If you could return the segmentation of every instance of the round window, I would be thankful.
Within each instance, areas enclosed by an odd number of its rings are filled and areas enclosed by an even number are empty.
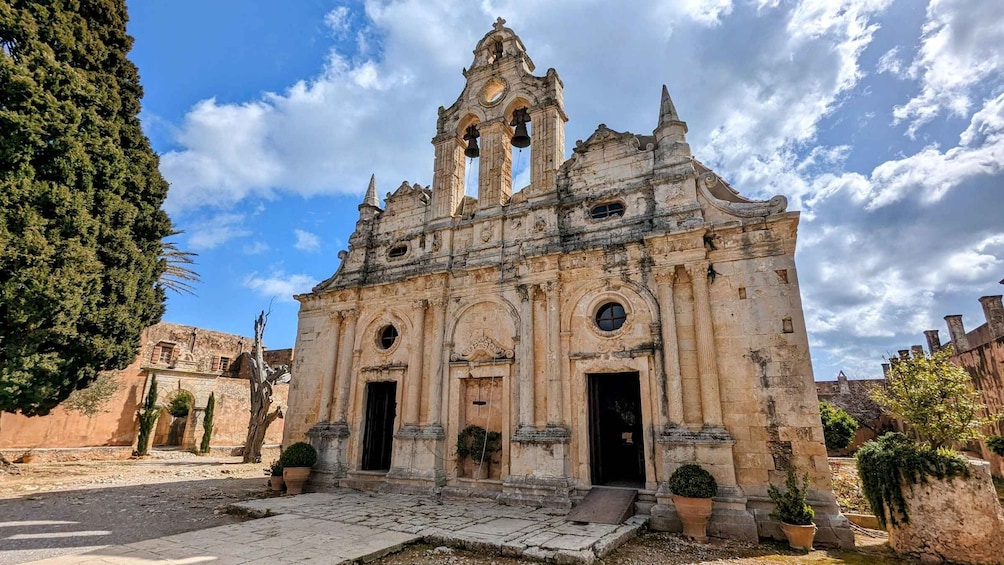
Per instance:
[[[600,307],[595,316],[595,321],[598,328],[603,331],[614,331],[620,329],[626,321],[626,314],[622,305],[615,302],[611,302],[605,304]]]
[[[381,349],[386,350],[391,348],[395,343],[399,335],[398,330],[392,325],[387,325],[380,330],[378,338],[378,343]]]

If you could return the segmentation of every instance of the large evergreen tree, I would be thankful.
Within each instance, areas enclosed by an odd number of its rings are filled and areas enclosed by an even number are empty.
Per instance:
[[[133,40],[126,32],[127,11],[123,0],[0,0],[0,410],[35,415],[45,414],[74,390],[85,387],[100,371],[125,367],[136,355],[141,329],[158,321],[163,313],[164,290],[157,282],[166,265],[160,257],[163,239],[171,230],[170,221],[161,208],[168,186],[158,171],[158,161],[139,125],[141,91],[136,67],[126,57]]]

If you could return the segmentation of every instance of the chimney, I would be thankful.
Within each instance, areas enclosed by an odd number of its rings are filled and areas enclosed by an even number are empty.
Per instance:
[[[924,349],[922,345],[912,345],[911,348],[911,352],[913,356],[919,358],[924,357]]]
[[[953,353],[958,354],[970,349],[967,336],[964,327],[962,319],[962,315],[949,315],[944,318],[946,321],[954,350]]]
[[[1002,304],[1002,295],[996,295],[994,296],[986,296],[978,298],[983,308],[988,327],[990,331],[992,340],[1004,336],[1004,304]]]
[[[910,354],[910,350],[906,349],[902,349],[904,350],[898,350],[899,357],[901,360],[905,360],[909,359]]]
[[[890,363],[882,363],[883,376],[884,378],[888,378],[891,367]]]
[[[933,329],[924,331],[925,336],[927,341],[928,349],[932,355],[937,352],[941,350],[941,345],[939,333],[939,330]]]

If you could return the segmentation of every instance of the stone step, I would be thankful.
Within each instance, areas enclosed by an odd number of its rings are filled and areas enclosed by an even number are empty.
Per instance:
[[[598,523],[619,525],[635,514],[635,504],[638,494],[637,489],[593,487],[585,497],[566,515],[566,520],[572,522]]]

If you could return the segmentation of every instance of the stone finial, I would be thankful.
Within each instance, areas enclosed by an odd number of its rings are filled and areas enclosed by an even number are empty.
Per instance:
[[[926,338],[928,349],[932,355],[937,352],[941,350],[941,345],[939,333],[939,330],[933,329],[924,331],[924,334]]]
[[[380,205],[376,190],[375,173],[371,177],[363,203],[363,205],[370,206],[376,208],[380,208]]]
[[[498,17],[496,21],[493,25],[493,29],[496,31],[500,31],[505,28],[504,27],[506,20],[501,17]]]
[[[978,299],[982,306],[991,336],[994,339],[1004,336],[1004,303],[1002,303],[1002,295],[997,295],[993,296],[984,296]]]
[[[956,354],[970,350],[968,339],[964,327],[962,319],[962,315],[949,315],[944,318],[947,324],[954,350],[953,353]]]
[[[662,125],[673,122],[681,122],[680,118],[673,102],[669,94],[667,86],[664,84],[662,87],[659,124]]]

